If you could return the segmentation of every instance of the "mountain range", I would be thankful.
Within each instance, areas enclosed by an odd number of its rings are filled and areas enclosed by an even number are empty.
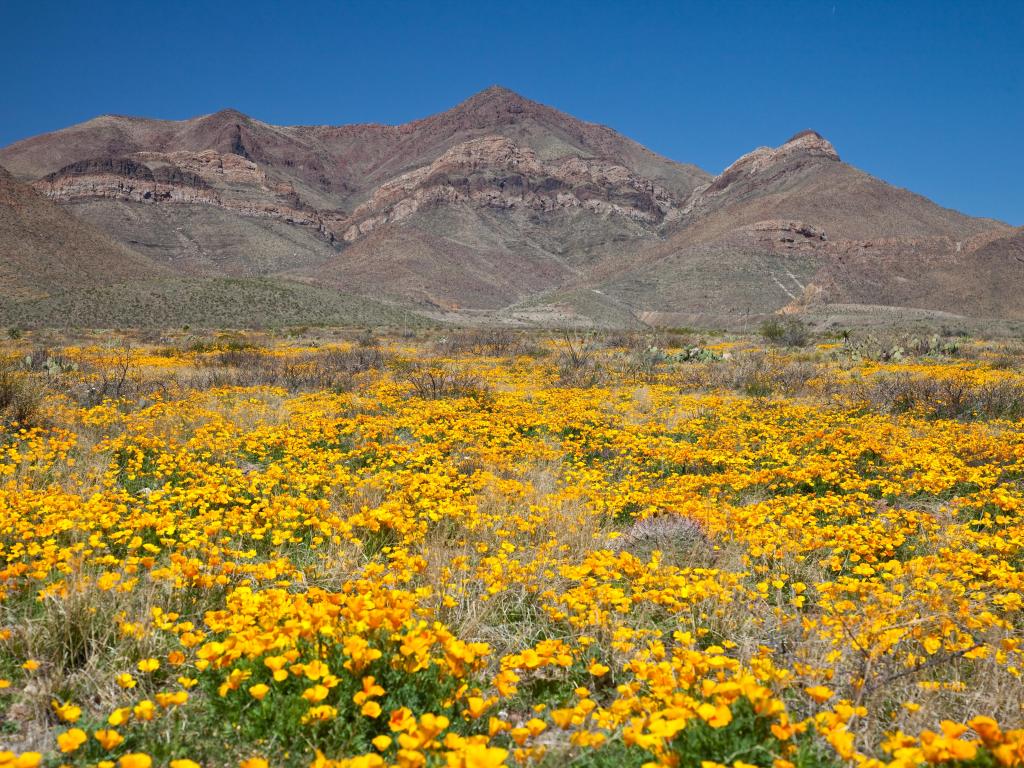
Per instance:
[[[965,215],[879,180],[843,162],[832,144],[814,131],[801,131],[779,147],[754,149],[717,175],[660,156],[609,128],[589,123],[495,86],[438,115],[401,125],[274,126],[230,109],[181,122],[109,115],[18,142],[0,152],[0,322],[33,325],[201,325],[489,323],[520,325],[738,325],[779,312],[817,316],[909,316],[1024,321],[1024,229]]]

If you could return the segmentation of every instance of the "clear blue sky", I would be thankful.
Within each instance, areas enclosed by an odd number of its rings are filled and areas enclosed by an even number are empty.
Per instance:
[[[494,82],[585,119],[607,124],[664,155],[716,172],[754,146],[778,144],[800,129],[814,128],[831,140],[845,160],[895,184],[920,192],[947,206],[1024,225],[1024,0],[757,2],[447,2],[210,2],[0,0],[0,145],[109,112],[179,119],[232,106],[265,121],[284,124],[397,123],[443,110]]]

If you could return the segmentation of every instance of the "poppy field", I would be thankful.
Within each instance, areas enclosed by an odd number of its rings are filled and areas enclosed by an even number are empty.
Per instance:
[[[9,339],[0,350],[0,766],[208,767],[633,766],[768,768],[1024,765],[1024,351],[1012,341],[825,339],[794,347],[757,337],[540,335],[423,332],[409,337],[218,335],[128,341]]]

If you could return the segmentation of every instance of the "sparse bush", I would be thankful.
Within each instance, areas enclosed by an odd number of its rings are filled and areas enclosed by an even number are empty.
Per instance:
[[[257,347],[248,345],[231,345],[216,355],[216,361],[219,365],[245,369],[257,368],[273,364],[266,351]]]
[[[41,408],[44,393],[41,385],[31,374],[18,368],[13,362],[0,360],[0,422],[21,427],[38,426],[41,422]]]
[[[209,338],[197,338],[190,341],[185,348],[188,352],[196,354],[202,354],[217,351],[218,347],[217,342]]]
[[[763,321],[759,329],[760,335],[766,340],[772,343],[780,343],[784,334],[784,325],[781,319],[777,317],[772,317]]]
[[[966,375],[951,375],[938,378],[928,378],[907,373],[879,373],[860,383],[855,390],[855,398],[875,410],[894,414],[912,412],[926,417],[964,420],[987,419],[1015,419],[1024,417],[1024,384],[1014,380],[1003,380],[975,383]]]
[[[289,391],[310,390],[346,390],[351,389],[357,376],[368,371],[381,369],[384,365],[384,357],[379,347],[371,346],[361,346],[348,351],[331,348],[291,359],[286,358],[281,365],[282,380]]]
[[[607,379],[608,372],[598,359],[593,337],[574,331],[565,331],[561,334],[557,364],[559,385],[583,388],[597,386]]]
[[[467,397],[482,398],[487,392],[486,386],[480,378],[472,374],[455,369],[449,366],[424,363],[418,363],[407,367],[403,373],[402,379],[410,385],[414,394],[419,397],[434,400],[438,399]]]
[[[134,397],[140,394],[142,382],[135,353],[131,345],[126,343],[115,351],[112,360],[93,364],[85,371],[92,374],[83,397],[78,398],[83,402],[94,405],[109,399],[115,400]]]
[[[456,330],[446,334],[437,340],[435,347],[439,354],[454,356],[466,355],[513,356],[520,353],[524,347],[521,335],[509,329],[497,328],[488,329]]]
[[[622,368],[624,374],[633,381],[654,382],[663,370],[668,359],[668,355],[662,349],[655,347],[648,347],[629,351],[623,363]]]
[[[156,329],[147,329],[142,331],[139,337],[139,342],[146,345],[154,345],[167,343],[167,338],[163,331]]]
[[[359,347],[368,348],[379,348],[380,344],[380,339],[369,329],[365,329],[356,335],[355,342]]]
[[[780,318],[774,316],[765,320],[760,327],[760,333],[763,338],[770,343],[790,347],[804,347],[810,342],[810,334],[805,324],[797,318]]]
[[[267,350],[254,347],[243,347],[225,350],[213,358],[214,366],[207,361],[199,362],[199,372],[191,378],[190,385],[194,388],[204,389],[216,386],[280,386],[292,391],[332,390],[341,391],[352,389],[358,374],[384,367],[384,355],[378,346],[359,346],[351,350],[327,349],[295,355],[274,355]]]
[[[714,388],[726,388],[753,397],[767,397],[778,393],[791,396],[811,393],[810,382],[818,376],[818,369],[810,362],[792,360],[773,353],[753,352],[716,362],[709,368],[710,382]]]

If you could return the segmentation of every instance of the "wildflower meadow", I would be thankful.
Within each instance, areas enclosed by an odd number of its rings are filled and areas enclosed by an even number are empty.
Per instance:
[[[445,332],[385,335],[306,332],[302,335],[177,333],[158,338],[17,338],[3,341],[0,375],[0,766],[201,767],[639,766],[770,768],[1024,765],[1024,349],[1007,340],[848,337],[810,339],[799,346],[751,335]]]

